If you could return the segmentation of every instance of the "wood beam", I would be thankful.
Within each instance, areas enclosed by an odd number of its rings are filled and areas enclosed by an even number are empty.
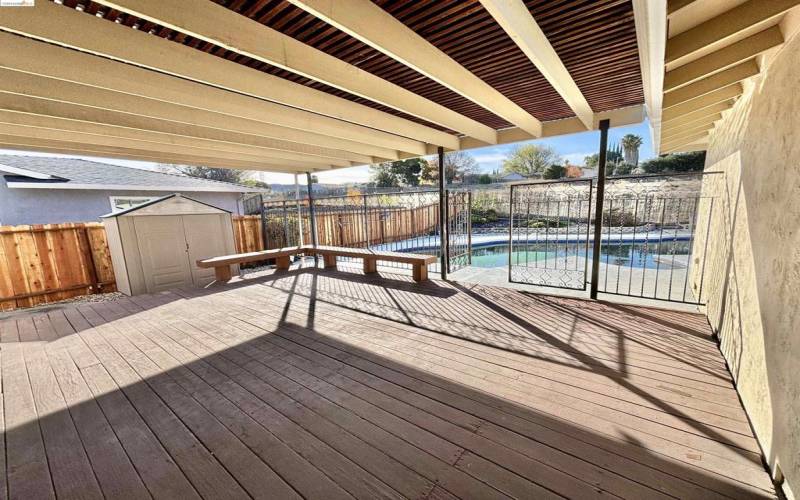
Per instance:
[[[743,92],[743,88],[741,84],[737,83],[689,100],[665,110],[662,116],[662,121],[668,121],[682,116],[688,113],[696,111],[740,96]]]
[[[492,16],[565,101],[588,130],[592,130],[594,112],[560,58],[522,0],[481,0],[481,4]]]
[[[683,145],[693,143],[705,138],[709,136],[709,131],[703,131],[690,136],[685,137],[674,140],[670,142],[666,142],[662,143],[661,151],[668,151],[674,149]]]
[[[0,67],[103,89],[194,108],[284,127],[300,129],[339,138],[415,152],[424,151],[424,143],[373,129],[223,90],[87,54],[5,33],[0,33],[0,45],[8,49],[0,61]]]
[[[593,120],[593,130],[599,130],[599,121],[608,119],[612,127],[616,127],[641,123],[644,119],[644,108],[641,104],[602,112],[595,113]],[[541,137],[552,137],[577,133],[586,131],[583,123],[576,117],[543,122],[543,132]],[[526,132],[516,128],[498,130],[498,144],[508,144],[536,139]],[[465,137],[461,139],[460,150],[475,149],[486,145],[472,138]],[[436,154],[435,148],[430,148],[427,154]]]
[[[668,0],[667,5],[667,15],[671,15],[692,3],[697,0]]]
[[[0,69],[0,92],[86,106],[90,107],[187,124],[195,124],[235,132],[283,139],[286,128],[208,111],[106,90],[4,69]],[[419,155],[426,153],[425,145],[421,143],[418,147],[414,145],[412,153]]]
[[[638,51],[639,56],[646,112],[649,119],[651,137],[653,148],[656,152],[659,146],[662,115],[665,40],[667,36],[667,25],[665,0],[633,0],[633,9]]]
[[[800,4],[800,0],[750,0],[667,40],[666,55],[665,59],[667,63],[673,63],[713,44],[726,40],[751,27],[775,17],[781,15],[796,5]]]
[[[190,138],[197,138],[269,149],[286,147],[290,150],[314,154],[316,144],[329,148],[366,155],[373,155],[377,159],[395,160],[399,158],[397,151],[374,147],[365,144],[342,140],[316,134],[266,125],[262,125],[262,134],[255,134],[224,130],[208,126],[182,123],[86,106],[0,92],[0,109],[19,114],[32,115],[83,124],[101,125],[132,132],[150,132]]]
[[[305,164],[298,162],[261,162],[257,163],[204,156],[162,154],[150,151],[132,148],[85,145],[64,141],[31,139],[12,136],[0,135],[0,148],[57,153],[62,154],[93,156],[136,160],[154,162],[204,166],[250,170],[270,171],[291,173],[296,172],[327,170],[316,164]]]
[[[759,67],[754,58],[744,62],[725,70],[702,79],[696,82],[666,93],[663,100],[663,105],[665,109],[701,96],[742,81],[759,73]]]
[[[662,134],[662,140],[665,143],[671,143],[682,139],[686,137],[690,137],[703,132],[707,132],[714,128],[714,122],[697,125],[693,127],[689,127],[685,129],[673,132],[672,134]]]
[[[695,111],[689,112],[670,120],[662,121],[662,128],[671,128],[677,125],[689,123],[703,119],[709,116],[721,113],[731,108],[734,102],[733,100],[728,100],[706,107],[701,108]]]
[[[672,123],[670,127],[662,126],[662,137],[667,137],[683,131],[693,129],[702,126],[708,127],[715,122],[723,118],[721,113],[715,113],[717,114],[708,115],[692,121],[684,121],[677,123]]]
[[[673,148],[668,151],[662,151],[662,153],[668,153],[670,154],[691,152],[707,150],[708,148],[709,142],[708,138],[704,138],[690,143],[677,146]]]
[[[160,0],[100,0],[96,3],[131,14],[254,59],[320,82],[369,100],[479,139],[492,144],[496,134],[494,129],[369,73],[280,32],[207,0],[184,0],[180,2],[167,2]]]
[[[765,51],[782,44],[784,40],[779,26],[776,25],[691,62],[666,73],[664,80],[664,91],[670,91],[702,79],[723,70],[752,58]]]
[[[328,0],[288,0],[294,5],[310,13],[320,19],[444,86],[529,133],[536,136],[541,135],[541,122],[519,106],[469,71],[460,64],[391,15],[369,0],[350,0],[346,2],[332,2]]]
[[[316,164],[322,167],[334,166],[339,167],[349,167],[354,165],[350,162],[345,160],[310,156],[288,153],[267,154],[261,155],[238,153],[205,148],[189,148],[156,142],[129,139],[121,142],[118,138],[92,134],[80,133],[11,124],[0,123],[0,134],[34,139],[55,140],[90,146],[120,146],[168,154],[186,154],[239,161],[260,162],[283,162],[290,163],[295,161],[306,164]]]
[[[273,152],[283,153],[287,150],[253,146],[165,133],[132,129],[101,124],[77,121],[51,116],[45,116],[14,112],[0,109],[0,123],[8,125],[20,126],[57,131],[68,134],[73,133],[93,135],[116,140],[120,143],[127,141],[139,141],[156,143],[191,149],[212,150],[227,153],[251,155],[257,155],[261,152],[267,157]],[[320,150],[313,153],[303,152],[300,156],[316,157],[320,159],[353,161],[358,164],[370,164],[376,162],[374,158],[368,156],[358,155],[331,150],[332,155],[319,154]],[[287,154],[293,154],[290,149]],[[333,164],[340,164],[333,160]]]
[[[4,9],[0,22],[0,29],[55,44],[101,56],[250,96],[286,105],[425,142],[455,148],[458,139],[447,133],[317,90],[251,68],[166,39],[131,29],[43,0],[26,9]]]

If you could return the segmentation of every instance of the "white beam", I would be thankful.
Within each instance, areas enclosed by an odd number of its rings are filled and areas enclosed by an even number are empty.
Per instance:
[[[274,125],[203,110],[106,90],[4,69],[0,69],[0,92],[33,97],[59,102],[70,103],[94,108],[114,111],[191,125],[195,124],[235,132],[277,138],[285,137],[284,132],[288,129]],[[421,143],[417,146],[404,148],[403,150],[413,149],[412,153],[419,155],[425,154],[425,145]]]
[[[702,79],[690,84],[665,93],[663,100],[663,106],[665,109],[701,96],[742,81],[759,73],[759,67],[757,63],[753,58],[737,65]]]
[[[331,25],[444,86],[529,133],[536,136],[541,135],[541,122],[519,106],[469,71],[449,56],[369,0],[351,0],[344,2],[325,0],[288,0],[293,4]]]
[[[750,0],[669,39],[667,45],[665,58],[667,63],[677,63],[696,52],[718,43],[724,43],[732,37],[760,23],[781,15],[792,7],[800,4],[800,0]]]
[[[492,16],[571,108],[587,129],[592,129],[593,111],[544,33],[534,19],[527,6],[520,0],[481,0],[481,4]]]
[[[628,107],[594,113],[592,130],[599,130],[599,121],[608,119],[612,127],[617,127],[641,123],[644,119],[644,108],[641,104]],[[543,128],[542,137],[553,137],[578,133],[586,131],[585,126],[578,117],[543,122]],[[518,128],[498,130],[498,144],[508,144],[532,140],[537,138]],[[485,147],[483,143],[472,138],[462,138],[460,149],[464,150]],[[427,154],[436,154],[435,148],[430,148]]]
[[[664,67],[664,56],[667,34],[666,9],[665,0],[633,0],[633,9],[646,110],[650,124],[651,138],[654,151],[658,151],[661,132]]]
[[[241,161],[260,162],[283,162],[290,163],[295,161],[303,163],[320,165],[320,167],[334,166],[339,167],[349,167],[354,165],[350,162],[345,160],[310,156],[290,153],[267,153],[263,155],[236,153],[205,148],[189,148],[156,142],[129,139],[122,141],[115,137],[34,127],[0,123],[0,134],[22,138],[49,140],[56,140],[78,144],[106,146],[112,147],[119,146],[150,151],[160,153],[181,155],[186,154]]]
[[[396,150],[390,150],[355,142],[332,138],[316,134],[266,125],[262,125],[260,134],[247,133],[221,129],[210,126],[182,123],[87,106],[0,92],[0,110],[16,113],[81,124],[101,125],[134,132],[150,132],[190,138],[196,138],[268,149],[283,149],[311,154],[338,149],[363,155],[372,155],[377,159],[394,160],[400,158]],[[312,144],[318,144],[324,148],[318,150]]]
[[[774,26],[730,45],[682,66],[667,72],[664,78],[664,91],[670,91],[694,82],[754,57],[763,52],[783,43],[783,36],[779,26]]]
[[[164,154],[132,148],[99,146],[95,145],[82,145],[63,141],[20,138],[12,136],[0,135],[0,148],[66,154],[104,157],[156,162],[253,170],[283,172],[296,172],[326,170],[317,164],[306,164],[298,162],[250,162],[203,156],[187,155],[176,155]]]
[[[734,102],[733,100],[727,100],[710,106],[701,108],[697,110],[686,113],[671,120],[665,120],[662,122],[663,128],[671,128],[676,125],[688,123],[702,119],[710,115],[713,115],[721,113],[731,108]]]
[[[0,59],[0,67],[103,89],[147,98],[279,126],[304,130],[339,138],[367,143],[417,153],[425,149],[424,143],[347,122],[246,96],[83,53],[5,33],[0,33],[0,43],[5,52]]]
[[[671,135],[674,135],[680,132],[696,128],[702,126],[708,127],[715,122],[723,118],[720,112],[691,120],[684,120],[671,123],[669,127],[665,125],[662,129],[662,137],[667,137]]]
[[[74,49],[105,57],[224,89],[305,110],[425,142],[454,148],[458,139],[447,133],[317,90],[301,85],[166,39],[131,29],[46,1],[39,1],[32,7],[21,9],[4,9],[0,21],[0,29]]]
[[[491,128],[354,66],[217,4],[204,0],[163,1],[159,0],[98,0],[100,4],[129,13],[243,55],[275,66],[389,107],[490,143],[494,141],[495,131]]]
[[[267,158],[273,153],[278,153],[272,157],[294,158],[290,156],[281,156],[280,153],[298,154],[297,158],[304,157],[314,157],[328,160],[333,164],[339,165],[338,161],[351,161],[357,164],[371,164],[377,162],[371,157],[332,150],[312,149],[313,153],[302,151],[297,152],[284,149],[268,148],[196,137],[118,127],[109,125],[71,120],[53,116],[46,116],[15,112],[0,109],[0,123],[8,125],[30,127],[61,132],[67,134],[73,133],[97,136],[115,140],[121,143],[128,140],[155,143],[190,149],[212,150],[227,153],[250,155],[258,156],[260,152]],[[323,152],[332,154],[319,154]]]
[[[743,86],[739,83],[734,84],[714,91],[692,99],[671,107],[663,111],[663,120],[668,121],[678,118],[688,113],[697,111],[704,108],[723,102],[728,101],[739,96],[743,93]]]

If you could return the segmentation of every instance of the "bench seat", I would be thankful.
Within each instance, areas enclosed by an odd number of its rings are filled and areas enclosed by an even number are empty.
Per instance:
[[[428,264],[436,262],[438,257],[429,255],[400,252],[378,251],[362,248],[350,248],[330,246],[318,246],[314,249],[309,246],[309,252],[318,254],[323,256],[325,268],[336,267],[336,256],[350,257],[363,259],[364,273],[368,274],[377,272],[377,261],[385,261],[412,264],[412,273],[414,281],[425,281],[428,277],[427,268]]]
[[[290,265],[289,256],[302,254],[307,250],[303,247],[284,247],[286,248],[273,249],[261,251],[228,255],[198,260],[196,263],[199,268],[215,268],[215,277],[217,281],[227,281],[231,279],[231,265],[236,264],[248,263],[262,261],[272,259],[276,259],[276,267],[279,269],[288,269]]]
[[[336,256],[351,257],[363,259],[365,274],[377,272],[377,261],[384,261],[412,264],[413,279],[418,282],[428,279],[427,265],[437,261],[437,257],[429,255],[386,251],[378,251],[361,248],[348,248],[344,247],[303,245],[298,247],[291,247],[246,253],[222,256],[198,260],[197,265],[202,268],[214,268],[216,280],[224,282],[231,279],[231,265],[272,259],[276,259],[276,268],[281,269],[288,269],[290,264],[289,256],[302,254],[309,255],[322,255],[324,264],[326,268],[336,267]]]

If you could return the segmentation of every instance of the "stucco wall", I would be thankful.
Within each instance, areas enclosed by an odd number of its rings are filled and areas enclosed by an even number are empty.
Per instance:
[[[800,36],[795,36],[765,63],[766,70],[759,80],[747,86],[745,94],[726,115],[712,135],[706,162],[706,171],[723,171],[725,176],[713,176],[705,182],[705,192],[716,197],[706,264],[710,267],[704,287],[710,324],[715,331],[770,467],[777,479],[785,477],[784,490],[790,498],[800,494]]]
[[[97,221],[100,216],[111,212],[110,196],[163,196],[171,192],[115,191],[32,189],[9,189],[0,175],[0,225],[38,224]],[[238,200],[241,193],[180,192],[189,197],[219,207],[237,214],[242,212]]]

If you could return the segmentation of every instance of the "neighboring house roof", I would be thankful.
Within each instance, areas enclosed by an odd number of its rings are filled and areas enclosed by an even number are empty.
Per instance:
[[[511,172],[502,176],[501,179],[506,180],[521,180],[526,178],[526,177],[516,172]]]
[[[0,155],[0,173],[4,173],[8,188],[110,190],[214,192],[266,192],[267,190],[237,184],[121,166],[78,159],[8,155]]]

